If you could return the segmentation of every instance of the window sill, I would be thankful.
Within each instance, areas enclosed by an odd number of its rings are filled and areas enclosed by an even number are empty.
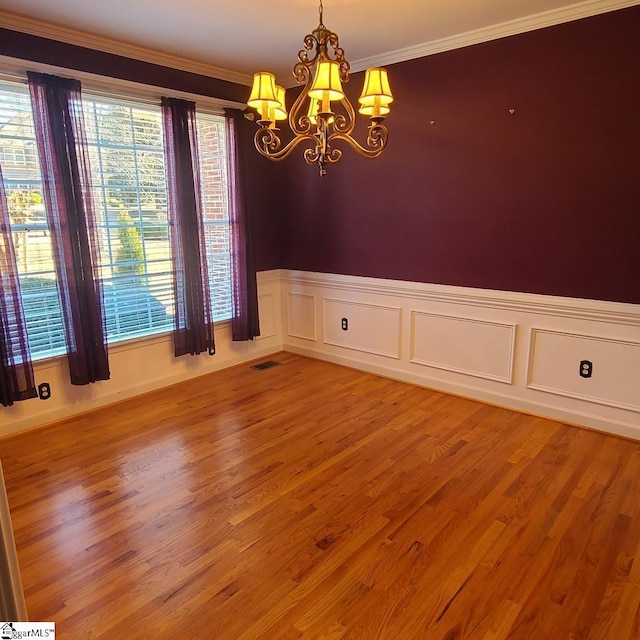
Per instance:
[[[123,339],[108,344],[108,350],[110,354],[124,352],[134,350],[146,346],[158,345],[170,342],[172,335],[172,330],[162,332]],[[55,367],[59,364],[58,363],[66,358],[66,353],[56,355],[32,360],[34,365],[39,370],[44,370]],[[218,331],[221,328],[230,329],[231,325],[231,318],[214,322],[214,331]]]

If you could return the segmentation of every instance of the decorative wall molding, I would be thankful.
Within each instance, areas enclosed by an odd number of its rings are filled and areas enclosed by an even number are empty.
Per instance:
[[[323,321],[324,343],[386,357],[399,359],[401,346],[400,333],[401,309],[396,306],[389,306],[377,304],[371,304],[327,298],[323,299]],[[344,330],[340,327],[343,317],[348,323],[348,329]],[[371,324],[376,329],[371,331]]]
[[[498,39],[605,13],[639,4],[639,0],[589,0],[568,6],[531,15],[521,18],[478,29],[378,55],[354,60],[351,64],[352,73],[371,67],[382,66],[414,59]]]
[[[261,271],[257,273],[257,283],[259,287],[270,286],[275,286],[279,287],[282,279],[282,274],[280,269],[273,269],[271,270]]]
[[[588,403],[583,403],[580,407],[551,406],[541,401],[521,397],[505,391],[501,392],[458,381],[454,382],[433,376],[425,376],[419,373],[391,367],[383,363],[374,363],[364,358],[354,357],[353,353],[320,353],[316,350],[286,343],[284,350],[304,356],[323,360],[385,377],[451,394],[526,413],[560,421],[571,425],[590,428],[600,431],[640,441],[640,426],[635,418],[629,419],[624,416],[603,418],[589,410]],[[511,388],[500,384],[500,389],[507,390]]]
[[[260,335],[255,338],[258,340],[262,340],[276,336],[278,323],[277,320],[277,314],[280,304],[279,299],[276,303],[276,296],[274,292],[267,293],[258,295],[259,322],[260,326]]]
[[[160,87],[122,79],[87,72],[74,69],[71,75],[82,82],[83,92],[88,95],[119,99],[126,99],[135,98],[137,102],[157,106],[161,97],[166,91]],[[0,81],[12,81],[26,84],[27,72],[34,71],[65,76],[69,75],[69,69],[52,65],[0,55]],[[188,100],[197,101],[200,112],[224,115],[224,107],[239,108],[246,106],[242,103],[171,89],[172,96]]]
[[[12,30],[91,49],[180,70],[250,86],[252,80],[251,76],[235,72],[212,65],[148,48],[89,33],[76,30],[58,24],[54,24],[28,17],[0,11],[0,26]]]
[[[576,399],[636,412],[640,412],[640,343],[606,337],[547,330],[533,327],[531,331],[527,381],[527,388]],[[591,378],[582,378],[579,374],[579,363],[584,359],[592,361],[593,373]],[[567,361],[574,373],[561,371],[563,364]],[[541,358],[547,361],[547,369],[537,363]]]
[[[637,5],[640,0],[587,0],[572,5],[531,15],[505,22],[365,58],[358,59],[351,62],[351,72],[361,71],[369,67],[387,65],[427,56],[563,23]],[[28,17],[0,11],[0,26],[13,30],[151,63],[250,86],[252,80],[251,76],[208,64],[155,50]],[[288,78],[286,87],[296,86],[295,80]]]
[[[294,337],[312,341],[317,341],[316,320],[316,301],[315,296],[311,295],[288,292],[286,305],[287,321],[287,335]]]
[[[512,385],[516,329],[516,325],[483,320],[462,316],[454,316],[413,310],[411,314],[411,331],[410,362],[417,364],[496,381]],[[446,343],[441,340],[444,336],[455,344],[456,349],[448,349]]]
[[[640,399],[635,391],[640,387],[640,305],[622,304],[346,276],[275,270],[258,274],[258,290],[265,333],[260,340],[244,343],[231,342],[230,323],[216,323],[217,356],[190,359],[172,358],[171,335],[165,334],[115,345],[111,348],[113,379],[107,383],[77,388],[69,384],[63,357],[36,363],[36,381],[52,382],[53,398],[45,403],[33,399],[4,409],[0,436],[67,417],[201,375],[286,350],[398,380],[635,439],[640,439]],[[470,344],[492,335],[502,352],[491,367],[457,365],[455,351],[447,351],[447,336],[441,336],[444,357],[438,360],[436,368],[415,344],[421,337],[411,328],[416,317],[445,318],[441,328],[453,327],[451,346],[461,335],[459,327],[475,327]],[[325,305],[316,305],[318,299],[338,302],[344,309],[360,311],[357,348],[328,339],[323,321]],[[579,359],[594,358],[594,375],[582,392],[577,386]],[[382,329],[385,343],[397,345],[397,357],[381,357],[375,337],[363,335]],[[392,322],[388,325],[366,322],[385,310]],[[542,343],[539,336],[560,337],[562,349],[552,342]],[[290,313],[291,301],[301,305],[302,313]],[[298,330],[291,331],[292,319]]]
[[[282,328],[280,270],[257,273],[258,295],[260,300],[272,300],[271,311],[266,307],[260,310],[260,319],[272,327],[260,340],[232,342],[231,321],[215,323],[216,354],[212,356],[202,354],[197,357],[174,358],[171,332],[117,343],[109,347],[111,379],[93,385],[77,386],[69,384],[66,358],[62,356],[34,363],[36,384],[46,381],[51,384],[52,396],[45,402],[36,399],[15,403],[12,407],[3,408],[0,424],[0,437],[13,433],[26,430],[82,413],[110,404],[239,364],[268,356],[281,351],[283,346]],[[266,321],[272,313],[276,316]]]
[[[639,305],[515,292],[479,289],[427,283],[422,283],[352,276],[283,270],[284,276],[289,283],[305,286],[328,286],[335,290],[344,290],[361,293],[371,293],[395,297],[511,311],[523,311],[529,313],[628,325],[640,328],[640,309]]]
[[[318,340],[313,343],[298,339],[283,331],[285,350],[356,368],[364,371],[554,419],[640,440],[637,391],[640,386],[640,357],[637,353],[640,322],[640,305],[379,279],[365,277],[282,270],[282,295],[292,292],[339,303],[339,310],[359,309],[364,313],[359,320],[359,335],[357,344],[327,336],[326,322],[320,323]],[[558,349],[533,344],[539,332],[587,339],[599,348],[594,354],[594,382],[583,393],[578,386],[580,360],[586,358],[584,344]],[[399,358],[381,358],[380,350],[372,347],[381,328],[374,311],[380,308],[397,310],[400,336]],[[341,318],[334,312],[330,319],[334,325]]]

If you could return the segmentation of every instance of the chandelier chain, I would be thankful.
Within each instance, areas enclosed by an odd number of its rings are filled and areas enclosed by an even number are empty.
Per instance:
[[[321,27],[324,27],[323,22],[323,1],[321,0],[319,0],[319,23]]]

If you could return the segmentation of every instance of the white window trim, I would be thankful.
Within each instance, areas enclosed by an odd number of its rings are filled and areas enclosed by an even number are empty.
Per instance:
[[[246,104],[211,97],[202,95],[125,80],[27,60],[18,59],[0,55],[0,80],[27,83],[27,71],[54,74],[79,80],[82,84],[82,91],[100,97],[116,99],[131,99],[151,105],[159,106],[162,96],[176,97],[197,102],[197,111],[214,115],[224,115],[224,108],[246,108]],[[250,91],[247,86],[247,96]]]
[[[94,97],[103,97],[108,99],[138,102],[142,105],[160,106],[162,96],[176,97],[196,102],[196,111],[208,115],[224,116],[224,108],[245,109],[246,104],[187,92],[110,77],[8,56],[0,55],[0,81],[28,85],[27,72],[49,73],[78,80],[82,83],[82,92]],[[109,352],[134,348],[136,343],[151,341],[167,341],[171,335],[171,330],[152,334],[121,339],[109,345]],[[66,358],[66,353],[34,358],[34,364],[41,366]],[[232,319],[226,319],[215,322],[216,329],[229,327]]]

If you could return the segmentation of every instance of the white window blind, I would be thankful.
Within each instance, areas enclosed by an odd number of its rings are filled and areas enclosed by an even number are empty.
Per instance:
[[[29,94],[26,86],[1,84],[0,89],[0,159],[5,185],[13,239],[20,278],[29,341],[33,357],[53,355],[63,352],[65,348],[64,333],[54,267],[50,235],[45,213],[42,180],[39,166]]]
[[[165,180],[161,114],[158,108],[94,99],[85,96],[83,101],[86,131],[90,155],[92,194],[98,227],[101,258],[100,268],[104,294],[108,340],[126,338],[169,330],[172,325],[173,295],[167,213],[167,194]]]
[[[83,101],[86,131],[90,154],[92,197],[99,232],[100,256],[100,274],[103,284],[108,340],[112,342],[171,330],[173,326],[173,286],[167,215],[167,193],[165,175],[161,112],[159,107],[127,100],[85,95]],[[64,338],[49,231],[46,219],[28,90],[23,84],[0,84],[0,155],[11,216],[13,238],[17,253],[30,345],[34,359],[64,353]],[[198,114],[198,128],[205,235],[214,320],[221,321],[231,317],[231,264],[227,185],[226,147],[224,119],[216,115]]]

